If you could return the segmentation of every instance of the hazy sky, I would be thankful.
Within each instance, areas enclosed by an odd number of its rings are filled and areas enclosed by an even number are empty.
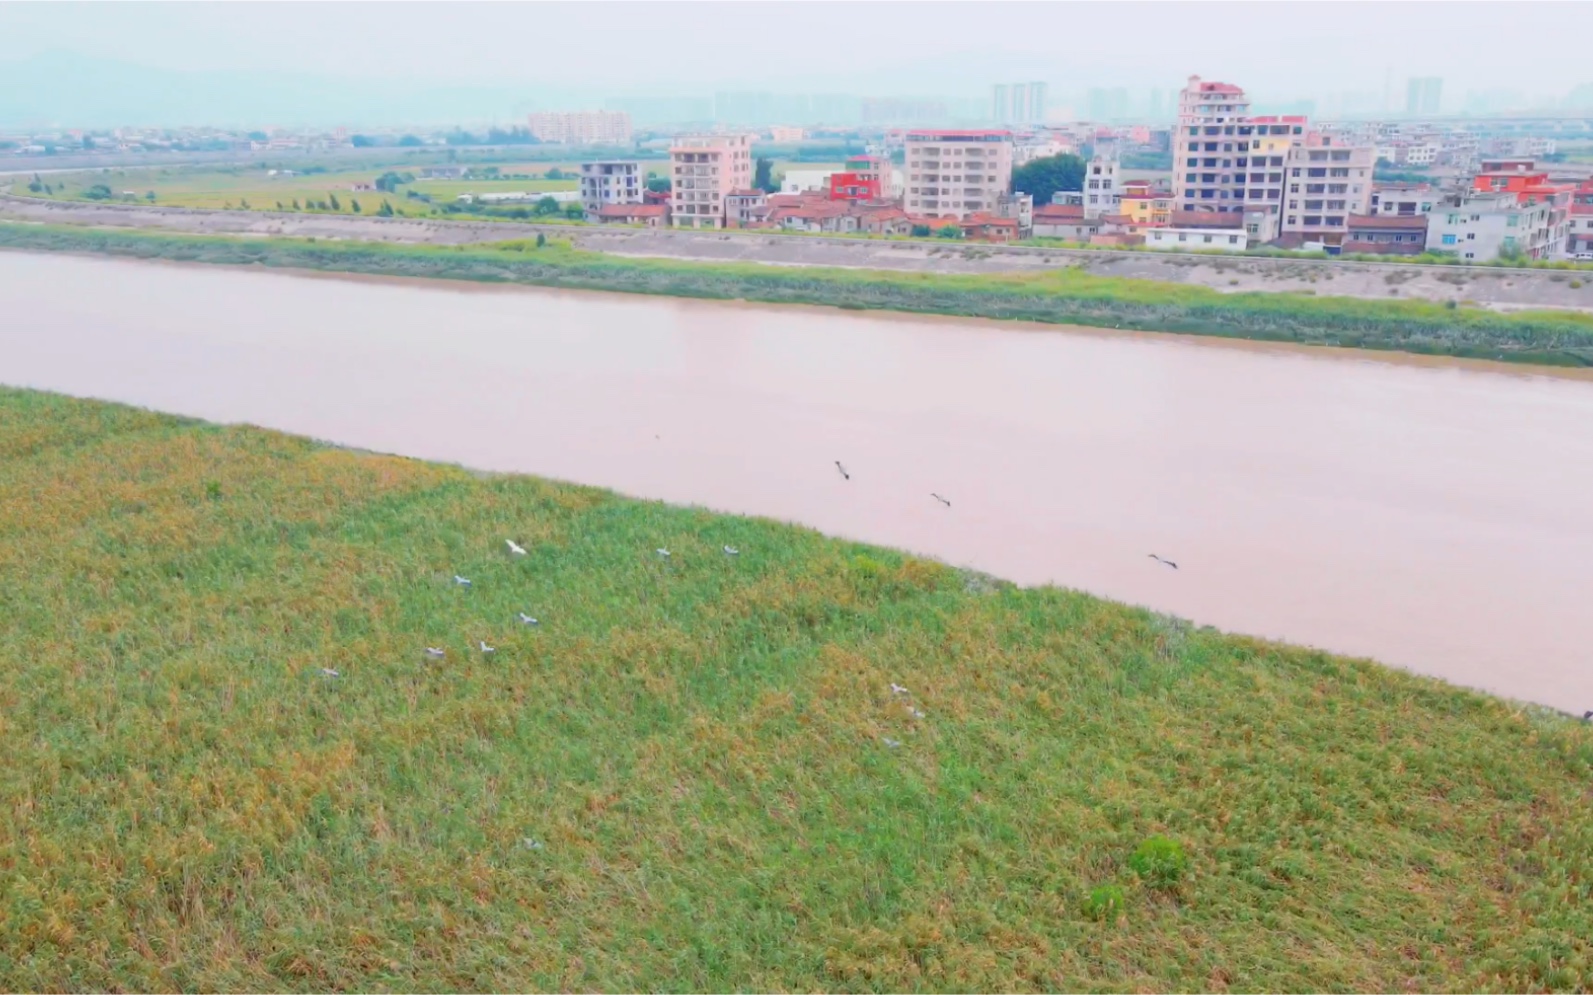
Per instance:
[[[1290,2],[1040,3],[807,2],[353,3],[81,3],[0,1],[0,62],[65,52],[180,70],[256,69],[444,83],[553,85],[613,93],[691,93],[729,85],[786,91],[975,94],[1000,81],[1037,77],[1065,90],[1091,85],[1176,88],[1189,73],[1235,80],[1264,102],[1348,90],[1381,90],[1391,68],[1398,88],[1411,75],[1441,75],[1447,95],[1493,87],[1556,95],[1593,78],[1587,47],[1593,36],[1593,3]]]

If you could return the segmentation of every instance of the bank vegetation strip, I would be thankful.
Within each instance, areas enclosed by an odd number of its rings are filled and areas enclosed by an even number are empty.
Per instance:
[[[7,990],[1584,990],[1593,973],[1593,729],[1575,720],[1365,662],[1234,636],[1061,589],[1022,589],[929,561],[772,522],[626,499],[598,490],[346,451],[254,428],[209,425],[108,404],[0,388],[0,813],[0,988]]]
[[[118,256],[629,292],[970,316],[1482,358],[1550,365],[1593,366],[1593,314],[1563,311],[1500,311],[1407,300],[1383,301],[1288,292],[1223,293],[1190,285],[1094,275],[1075,267],[1032,273],[965,275],[649,259],[610,255],[528,240],[468,246],[409,246],[272,237],[248,238],[159,234],[0,222],[0,247],[97,253]]]

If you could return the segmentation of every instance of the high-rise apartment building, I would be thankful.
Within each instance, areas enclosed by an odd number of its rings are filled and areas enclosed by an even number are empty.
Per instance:
[[[1011,183],[1013,148],[1011,132],[1001,130],[913,130],[905,135],[906,175],[905,209],[909,215],[960,219],[973,213],[994,211]]]
[[[1047,84],[1038,80],[1025,83],[997,84],[992,87],[991,119],[1000,123],[1026,124],[1044,122],[1046,113]]]
[[[671,146],[671,222],[674,227],[705,228],[723,228],[726,223],[726,199],[732,192],[751,189],[753,173],[750,151],[753,136],[749,134],[706,134],[679,136]]]
[[[1285,159],[1286,171],[1282,233],[1285,238],[1293,236],[1302,241],[1319,241],[1329,245],[1341,245],[1348,230],[1349,216],[1370,214],[1376,148],[1369,145],[1347,146],[1330,136],[1311,135],[1303,145],[1291,147]]]
[[[1250,103],[1242,88],[1228,83],[1202,80],[1192,75],[1179,97],[1178,124],[1173,139],[1174,163],[1174,190],[1180,209],[1187,211],[1244,211],[1249,138],[1240,136],[1239,131],[1248,114]],[[1236,165],[1243,159],[1245,166]]]
[[[1442,79],[1437,77],[1408,78],[1406,109],[1407,113],[1412,115],[1429,116],[1437,115],[1440,111]]]
[[[534,137],[543,142],[584,145],[597,144],[626,145],[632,141],[632,128],[630,114],[624,111],[581,111],[577,112],[535,112],[528,116],[529,129]]]

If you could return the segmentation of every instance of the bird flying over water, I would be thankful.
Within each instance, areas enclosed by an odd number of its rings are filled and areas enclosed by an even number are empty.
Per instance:
[[[947,499],[937,493],[932,492],[931,496],[948,508],[951,507],[951,502]]]
[[[522,612],[517,614],[522,624],[534,626],[539,625],[539,620]]]
[[[428,657],[435,658],[443,658],[445,655],[445,649],[434,647],[428,647],[425,649],[425,653]]]
[[[489,645],[483,640],[479,642],[480,651],[484,654],[490,654],[496,652],[496,648]]]
[[[1169,567],[1175,570],[1179,569],[1177,563],[1160,557],[1156,554],[1152,553],[1147,555],[1152,559]]]
[[[850,475],[844,466],[837,460],[835,464],[838,470],[844,479],[850,480]]]
[[[511,540],[505,540],[509,550],[512,555],[521,556],[527,555],[527,550]]]
[[[454,584],[465,587],[469,587],[473,584],[470,580],[459,575],[454,575]]]

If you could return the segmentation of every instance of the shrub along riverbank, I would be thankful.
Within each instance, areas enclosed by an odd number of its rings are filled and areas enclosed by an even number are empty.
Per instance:
[[[402,246],[303,239],[188,236],[0,223],[0,247],[80,252],[209,263],[266,266],[783,303],[799,303],[1033,321],[1484,358],[1554,365],[1593,365],[1593,315],[1560,311],[1500,312],[1414,301],[1383,301],[1293,293],[1222,293],[1203,287],[1093,275],[1075,268],[1035,273],[963,275],[641,259],[580,251],[528,241],[464,247]]]
[[[1593,729],[1579,722],[1360,661],[1233,636],[1072,592],[1026,588],[781,524],[627,499],[597,490],[344,451],[257,429],[208,425],[113,405],[0,388],[0,900],[0,990],[1271,990],[1578,990],[1593,976]]]

